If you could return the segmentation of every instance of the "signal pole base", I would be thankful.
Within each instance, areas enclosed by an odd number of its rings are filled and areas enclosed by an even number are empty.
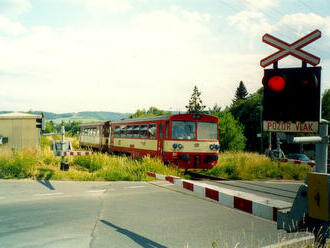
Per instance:
[[[60,170],[63,171],[68,171],[69,169],[69,164],[61,162]]]

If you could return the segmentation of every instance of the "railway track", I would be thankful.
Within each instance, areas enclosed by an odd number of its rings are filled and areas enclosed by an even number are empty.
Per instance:
[[[302,183],[296,182],[292,183],[277,181],[250,181],[236,180],[232,180],[225,178],[204,175],[194,172],[185,173],[191,176],[191,180],[195,180],[204,181],[210,184],[222,187],[240,191],[251,193],[258,195],[275,199],[283,200],[289,202],[293,202],[295,198],[297,192],[299,188]]]

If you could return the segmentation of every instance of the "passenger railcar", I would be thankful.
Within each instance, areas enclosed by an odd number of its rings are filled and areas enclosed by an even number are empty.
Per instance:
[[[218,141],[218,121],[217,117],[203,114],[176,114],[178,115],[158,116],[145,118],[129,119],[112,122],[107,122],[102,125],[98,126],[100,130],[109,130],[98,133],[103,137],[96,138],[92,146],[110,152],[115,153],[119,152],[128,154],[134,157],[140,157],[144,155],[156,156],[161,158],[166,163],[173,163],[184,169],[210,169],[215,165],[218,159],[219,142]],[[86,124],[82,125],[81,136],[83,133],[83,129],[88,128],[97,127],[97,125],[90,125]],[[93,145],[98,142],[96,146]]]

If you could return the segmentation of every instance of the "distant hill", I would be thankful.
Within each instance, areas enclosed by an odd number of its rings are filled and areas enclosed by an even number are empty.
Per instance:
[[[64,113],[60,114],[49,112],[43,112],[47,121],[51,120],[57,123],[62,121],[62,120],[66,122],[69,121],[81,121],[85,123],[88,122],[102,121],[113,120],[119,120],[125,118],[127,118],[132,114],[128,113],[109,112],[101,111],[82,111],[84,112],[70,113]],[[10,113],[15,111],[0,111],[0,114]],[[42,111],[33,111],[33,114],[41,114]]]

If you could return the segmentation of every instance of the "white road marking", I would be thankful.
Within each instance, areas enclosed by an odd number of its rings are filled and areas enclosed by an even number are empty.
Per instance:
[[[101,193],[107,191],[104,189],[100,190],[92,190],[86,191],[89,193]]]
[[[61,193],[59,192],[57,193],[51,193],[39,194],[35,194],[32,196],[51,196],[62,195],[65,193]]]
[[[126,188],[133,189],[146,187],[144,186],[131,186]]]
[[[300,242],[306,242],[310,240],[314,240],[314,236],[313,235],[309,235],[309,236],[298,238],[292,239],[284,242],[280,241],[279,243],[274,244],[262,247],[263,248],[276,248],[283,247],[285,246],[294,244]]]

